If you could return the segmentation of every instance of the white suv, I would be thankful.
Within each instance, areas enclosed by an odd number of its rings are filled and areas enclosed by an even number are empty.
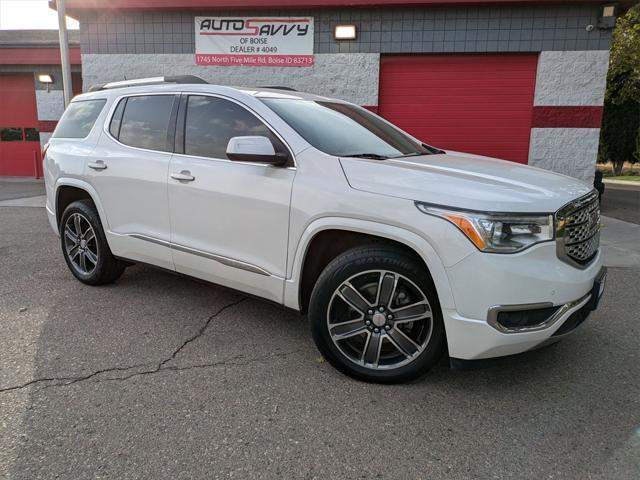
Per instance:
[[[444,151],[427,145],[365,109],[343,101],[277,88],[234,88],[210,85],[196,78],[174,77],[112,83],[76,97],[64,114],[49,143],[44,160],[49,221],[61,238],[63,255],[72,273],[85,284],[98,285],[115,281],[132,262],[146,263],[236,289],[308,314],[314,339],[323,356],[341,371],[360,379],[379,382],[407,381],[426,371],[447,351],[453,363],[515,354],[555,341],[576,328],[597,305],[604,287],[605,273],[598,248],[600,222],[597,192],[581,181],[544,170],[480,156]]]

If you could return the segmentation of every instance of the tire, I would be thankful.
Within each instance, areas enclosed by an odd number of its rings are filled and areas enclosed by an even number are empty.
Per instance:
[[[72,203],[64,210],[59,227],[60,233],[62,252],[68,267],[76,278],[87,285],[102,285],[112,283],[120,277],[126,268],[126,263],[114,257],[108,245],[98,213],[93,203],[89,200],[80,200]]]
[[[426,373],[441,357],[445,349],[445,333],[440,306],[433,281],[424,267],[410,255],[395,247],[371,245],[349,250],[335,258],[322,272],[315,285],[310,299],[309,316],[312,336],[322,355],[338,370],[356,379],[378,383],[396,383],[410,381]]]

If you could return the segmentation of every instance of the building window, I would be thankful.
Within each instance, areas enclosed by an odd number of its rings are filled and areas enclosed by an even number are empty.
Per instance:
[[[22,129],[20,128],[9,127],[0,128],[0,141],[6,142],[17,141],[23,141],[23,136]]]
[[[25,140],[28,141],[35,141],[39,142],[40,140],[39,130],[36,128],[25,128]]]

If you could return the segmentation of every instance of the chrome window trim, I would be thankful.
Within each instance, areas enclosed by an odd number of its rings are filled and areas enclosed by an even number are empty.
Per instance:
[[[133,233],[124,235],[134,238],[156,244],[185,253],[188,253],[215,261],[229,267],[236,268],[265,276],[274,276],[269,272],[262,268],[252,264],[220,255],[189,247],[141,234]]]
[[[508,328],[502,325],[498,321],[498,313],[505,311],[532,310],[555,307],[552,302],[545,302],[528,304],[498,305],[490,307],[488,311],[487,320],[488,324],[500,332],[505,334],[534,332],[546,329],[551,327],[555,324],[563,317],[574,312],[586,304],[591,299],[591,292],[576,300],[567,303],[563,305],[545,321],[535,326]]]
[[[566,241],[565,237],[566,221],[566,216],[582,208],[595,201],[598,201],[599,193],[594,188],[591,192],[562,206],[554,215],[555,223],[556,254],[560,260],[576,268],[583,270],[589,267],[598,256],[599,246],[589,261],[585,263],[579,263],[569,256],[566,252]],[[587,241],[596,236],[600,236],[601,224],[595,234],[582,241]]]
[[[145,152],[165,154],[168,155],[173,155],[174,151],[158,150],[150,149],[128,145],[121,142],[110,134],[109,128],[112,118],[118,105],[122,99],[132,97],[149,96],[154,95],[175,96],[179,96],[182,92],[170,91],[166,92],[161,92],[135,93],[117,96],[115,100],[109,109],[107,116],[103,125],[103,133],[107,135],[108,138],[123,147]]]
[[[260,115],[244,103],[226,95],[207,92],[181,91],[163,91],[161,92],[139,92],[127,94],[123,94],[116,97],[109,109],[105,120],[103,124],[103,132],[111,140],[123,147],[145,152],[157,153],[173,155],[183,157],[246,165],[250,165],[265,168],[283,168],[289,170],[297,170],[297,161],[292,149],[281,134],[268,122]],[[118,105],[122,99],[131,97],[157,95],[170,95],[179,96],[183,94],[199,96],[208,96],[215,97],[230,101],[237,104],[258,118],[277,138],[281,140],[289,152],[294,166],[280,167],[264,163],[235,161],[228,159],[223,159],[178,153],[174,151],[156,150],[128,145],[121,142],[110,134],[109,127],[113,116]]]

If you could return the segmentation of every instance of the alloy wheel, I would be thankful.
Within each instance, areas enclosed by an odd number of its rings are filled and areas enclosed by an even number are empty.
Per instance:
[[[65,251],[70,263],[75,270],[82,275],[90,275],[95,269],[98,263],[99,257],[99,250],[94,229],[86,217],[79,213],[73,213],[67,218],[64,228],[64,239]]]
[[[339,286],[332,295],[327,313],[327,327],[332,341],[342,354],[355,364],[375,370],[397,368],[408,364],[415,360],[429,343],[433,329],[432,310],[426,296],[416,284],[406,277],[395,272],[382,270],[373,270],[360,273],[348,279]]]

